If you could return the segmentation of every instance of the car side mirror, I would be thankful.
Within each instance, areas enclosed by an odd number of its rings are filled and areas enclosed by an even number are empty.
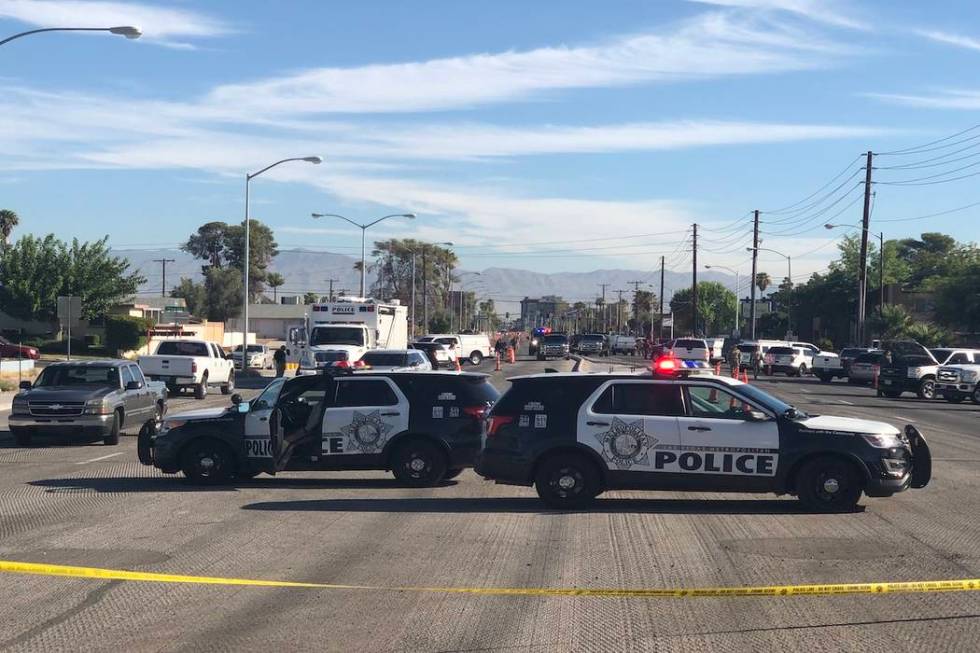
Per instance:
[[[795,419],[798,415],[797,409],[790,407],[783,412],[783,416],[787,419]]]
[[[138,390],[142,387],[138,381],[130,381],[126,383],[125,389],[128,391]]]
[[[236,393],[231,396],[230,400],[233,405],[238,405],[242,403],[243,399],[241,395],[237,393]]]
[[[750,421],[757,422],[761,422],[768,421],[769,417],[761,411],[753,411],[748,411],[747,416]]]
[[[24,380],[20,382],[19,387],[22,390],[30,390],[32,387],[32,383],[29,381]]]

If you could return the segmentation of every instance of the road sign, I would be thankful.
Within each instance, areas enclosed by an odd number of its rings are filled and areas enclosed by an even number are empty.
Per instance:
[[[57,299],[57,317],[60,323],[64,326],[78,326],[81,316],[81,297],[77,296],[59,296]]]
[[[670,326],[671,328],[673,325],[673,314],[664,314],[662,317],[662,325],[666,327]]]

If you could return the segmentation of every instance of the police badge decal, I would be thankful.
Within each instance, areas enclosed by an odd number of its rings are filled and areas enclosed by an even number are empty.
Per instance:
[[[369,413],[362,413],[354,410],[352,424],[341,427],[340,432],[348,438],[348,451],[359,451],[366,454],[379,452],[384,446],[388,433],[392,430],[393,426],[384,422],[381,418],[380,409]]]
[[[612,465],[621,470],[629,470],[634,464],[649,465],[649,450],[657,445],[658,440],[644,431],[643,426],[643,420],[628,422],[614,417],[608,431],[596,434],[596,438],[601,445],[603,458]]]

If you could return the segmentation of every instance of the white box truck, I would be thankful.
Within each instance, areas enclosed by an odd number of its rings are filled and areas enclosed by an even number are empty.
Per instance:
[[[378,302],[373,299],[349,298],[329,303],[311,304],[306,314],[304,327],[294,327],[289,330],[288,361],[298,364],[299,373],[309,373],[330,365],[352,365],[371,349],[406,349],[408,344],[408,322],[407,307],[395,302],[385,303]]]

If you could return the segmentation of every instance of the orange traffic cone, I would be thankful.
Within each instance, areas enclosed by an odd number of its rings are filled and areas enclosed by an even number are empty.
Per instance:
[[[747,370],[743,370],[742,373],[742,381],[745,383],[749,383],[749,379],[748,377]]]
[[[461,365],[459,357],[456,357],[455,362],[456,367],[456,371],[462,371]]]
[[[512,347],[508,347],[508,352],[509,362],[511,363],[515,363],[516,361],[516,356],[515,349]]]
[[[720,375],[721,373],[721,364],[720,362],[716,362],[714,373],[716,375]]]
[[[501,353],[497,352],[495,358],[495,370],[500,372],[501,368],[501,359],[500,354]]]

